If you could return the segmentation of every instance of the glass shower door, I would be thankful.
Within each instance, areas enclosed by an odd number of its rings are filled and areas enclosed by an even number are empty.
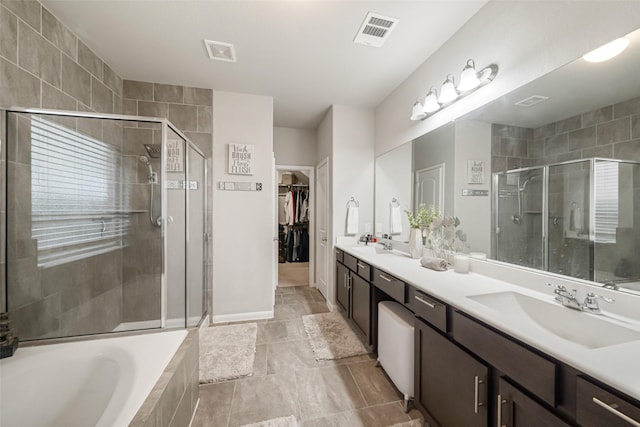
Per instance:
[[[204,306],[205,248],[205,221],[206,203],[205,158],[189,144],[187,151],[187,226],[186,233],[187,257],[186,261],[187,265],[186,277],[187,283],[187,326],[197,326],[205,310]]]
[[[591,161],[585,161],[549,166],[548,215],[548,271],[579,278],[593,280],[593,256],[590,225],[591,205],[590,183],[591,177]]]

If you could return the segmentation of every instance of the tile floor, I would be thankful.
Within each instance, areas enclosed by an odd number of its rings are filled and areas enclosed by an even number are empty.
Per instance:
[[[301,316],[328,311],[323,297],[317,290],[305,287],[279,287],[276,291],[275,317],[271,320],[258,322],[257,345],[253,376],[214,384],[200,385],[200,402],[192,427],[233,427],[273,418],[295,415],[301,427],[384,427],[422,417],[415,409],[405,415],[402,405],[402,397],[381,368],[376,367],[372,354],[332,361],[316,361],[304,330]]]
[[[278,287],[301,286],[309,286],[309,262],[299,262],[291,263],[287,262],[278,264]]]

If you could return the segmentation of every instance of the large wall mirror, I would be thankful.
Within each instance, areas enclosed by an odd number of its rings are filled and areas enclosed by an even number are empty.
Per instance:
[[[405,209],[414,210],[419,202],[438,205],[442,213],[459,217],[462,229],[467,233],[470,250],[489,253],[492,259],[587,280],[640,293],[640,79],[637,75],[640,65],[640,29],[627,35],[630,44],[621,54],[606,62],[590,63],[581,58],[544,76],[469,114],[376,158],[375,213],[376,233],[392,234],[394,240],[406,241],[408,237]],[[401,225],[393,221],[393,207],[397,201],[403,212]],[[472,196],[463,196],[463,190],[488,190],[471,192]]]

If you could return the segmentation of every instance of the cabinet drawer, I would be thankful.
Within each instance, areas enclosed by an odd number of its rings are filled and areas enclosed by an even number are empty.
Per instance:
[[[342,250],[340,249],[335,249],[335,253],[336,261],[341,262],[342,264],[343,260],[343,256],[344,254]]]
[[[504,336],[499,334],[458,312],[453,312],[451,328],[454,339],[517,383],[536,395],[554,408],[556,404],[556,376],[557,367],[555,363],[533,352]]]
[[[370,265],[360,260],[357,260],[357,274],[363,278],[367,281],[371,281],[371,269]]]
[[[577,400],[576,419],[579,424],[585,427],[598,427],[602,426],[613,427],[617,427],[640,426],[640,408],[628,401],[594,384],[582,377],[578,377],[577,382]]]
[[[343,264],[352,271],[356,272],[357,270],[357,259],[354,257],[348,254],[343,252]]]
[[[376,287],[384,292],[398,302],[404,305],[405,297],[405,283],[402,281],[380,270],[374,269],[374,275],[373,282]]]
[[[433,326],[445,333],[447,332],[446,311],[446,306],[442,303],[433,299],[433,298],[417,290],[416,289],[414,297],[413,306],[415,311],[415,315],[423,319]]]

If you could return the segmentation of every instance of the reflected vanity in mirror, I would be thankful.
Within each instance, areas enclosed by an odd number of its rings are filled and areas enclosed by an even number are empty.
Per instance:
[[[492,259],[596,282],[610,287],[640,292],[640,80],[634,74],[640,67],[640,29],[625,36],[629,41],[627,49],[608,62],[590,63],[581,58],[542,77],[432,132],[376,158],[375,209],[376,233],[385,233],[389,231],[390,203],[394,197],[403,202],[403,209],[414,209],[425,188],[433,189],[433,173],[428,182],[418,180],[419,171],[442,165],[442,212],[461,218],[461,227],[469,236],[470,250],[489,253]],[[484,184],[472,184],[467,178],[467,163],[471,160],[484,162]],[[490,190],[490,197],[462,197],[463,189]],[[398,239],[407,239],[405,234],[399,234]]]

